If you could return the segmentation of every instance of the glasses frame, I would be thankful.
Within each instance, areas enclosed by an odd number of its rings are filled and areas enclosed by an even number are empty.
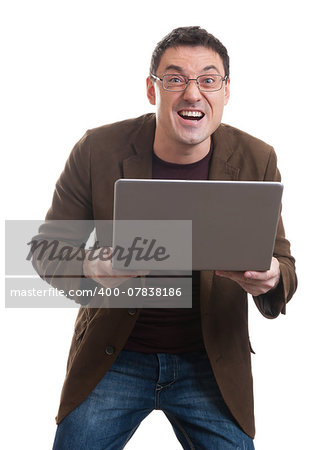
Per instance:
[[[199,75],[198,77],[194,78],[188,78],[187,76],[180,74],[166,74],[162,76],[162,78],[159,77],[151,73],[150,75],[154,80],[161,81],[163,89],[170,92],[182,92],[186,90],[188,86],[190,81],[196,81],[197,86],[200,92],[216,92],[221,90],[223,86],[223,82],[227,82],[228,78],[229,80],[228,74],[224,77],[219,74],[209,74]],[[202,89],[199,84],[199,78],[203,77],[204,76],[214,76],[212,75],[219,76],[221,79],[221,86],[219,89],[209,90]],[[164,85],[164,77],[170,76],[174,76],[173,75],[177,76],[181,76],[185,78],[186,79],[186,83],[184,88],[175,90],[176,89],[167,89]]]

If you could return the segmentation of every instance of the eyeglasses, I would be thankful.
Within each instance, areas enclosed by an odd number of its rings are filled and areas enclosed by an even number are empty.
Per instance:
[[[223,82],[228,80],[228,76],[223,77],[217,74],[211,74],[201,75],[196,78],[191,79],[183,75],[177,74],[167,74],[160,78],[155,75],[151,74],[151,77],[156,80],[160,80],[164,90],[178,92],[186,90],[187,86],[188,86],[190,81],[196,81],[198,87],[200,91],[209,92],[219,91],[223,87]]]

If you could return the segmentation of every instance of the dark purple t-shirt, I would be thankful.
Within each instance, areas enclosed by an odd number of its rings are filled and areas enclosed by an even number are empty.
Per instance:
[[[179,353],[203,350],[204,348],[201,329],[200,308],[200,271],[192,271],[192,308],[143,308],[132,332],[124,349],[127,350],[148,353]],[[157,179],[196,180],[207,180],[212,152],[212,147],[208,154],[200,161],[190,164],[177,164],[165,162],[159,158],[153,153],[152,168],[152,178]]]

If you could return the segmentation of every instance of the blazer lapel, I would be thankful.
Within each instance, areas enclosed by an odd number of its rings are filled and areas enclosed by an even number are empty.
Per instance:
[[[144,122],[137,132],[131,145],[136,153],[123,161],[123,178],[133,178],[137,179],[141,178],[145,179],[152,178],[152,154],[156,123],[154,114],[149,114],[144,117]]]
[[[239,168],[232,166],[228,161],[230,157],[233,153],[235,149],[229,135],[225,131],[225,125],[220,125],[218,129],[217,129],[212,136],[214,146],[209,173],[209,180],[229,180],[233,181],[238,179]]]

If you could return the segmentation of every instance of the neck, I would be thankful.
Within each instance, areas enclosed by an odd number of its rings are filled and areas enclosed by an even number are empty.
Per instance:
[[[199,161],[205,157],[210,150],[211,138],[209,137],[204,141],[198,144],[193,145],[180,143],[170,144],[160,140],[155,136],[154,144],[153,148],[156,155],[161,159],[167,162],[178,164],[190,164]]]

